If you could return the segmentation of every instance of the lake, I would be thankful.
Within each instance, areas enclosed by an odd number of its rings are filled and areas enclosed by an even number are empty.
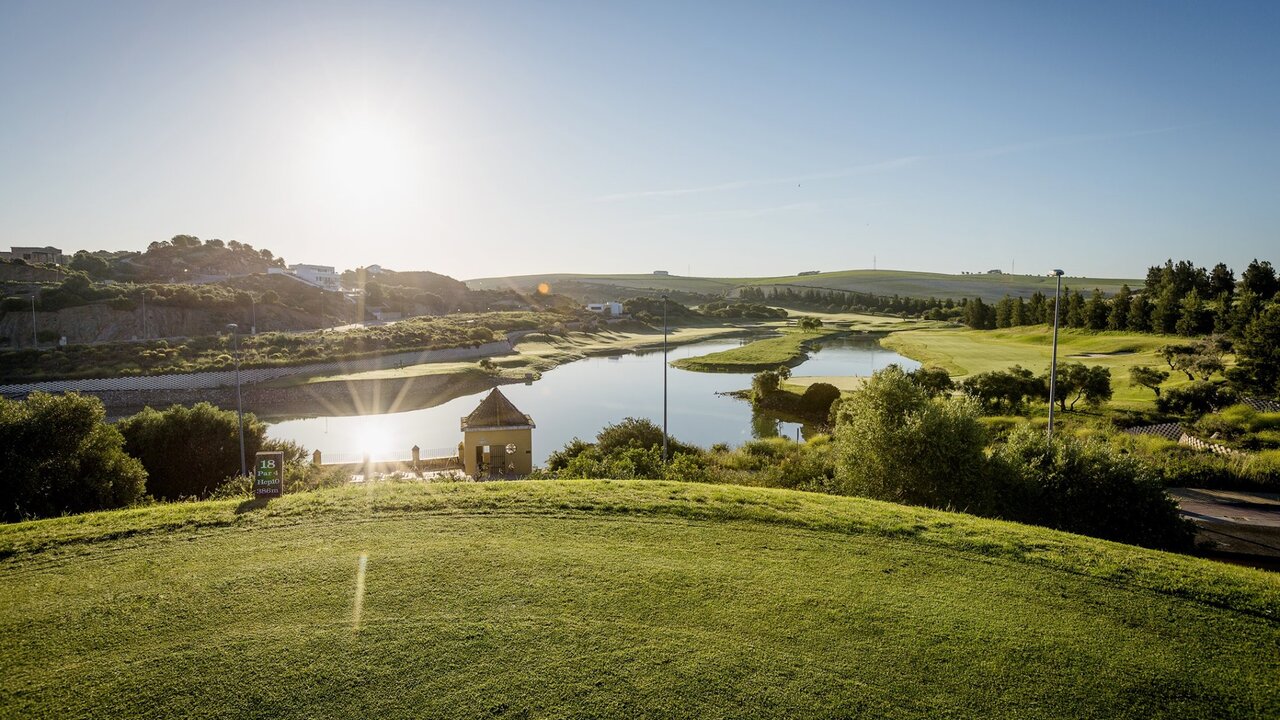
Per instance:
[[[534,439],[535,464],[543,465],[549,453],[560,448],[576,436],[590,441],[600,428],[629,416],[645,417],[662,424],[662,355],[661,351],[588,358],[556,367],[531,384],[503,385],[500,390],[535,422]],[[267,431],[270,437],[293,440],[312,450],[320,449],[326,461],[355,461],[366,452],[375,458],[407,458],[413,445],[421,447],[423,457],[453,454],[460,439],[459,419],[472,411],[487,391],[428,408],[376,415],[311,417],[273,422]],[[801,425],[754,413],[749,402],[716,394],[750,387],[751,374],[701,373],[668,368],[668,424],[670,436],[705,447],[720,442],[737,445],[754,438],[781,435],[795,437]],[[893,363],[912,370],[920,364],[881,347],[874,337],[844,337],[825,340],[807,361],[793,369],[793,375],[868,375]],[[675,347],[667,354],[671,361],[741,346],[746,339],[719,339]]]

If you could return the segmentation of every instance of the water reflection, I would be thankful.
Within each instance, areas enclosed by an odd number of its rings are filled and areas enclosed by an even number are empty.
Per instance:
[[[505,385],[502,389],[515,405],[533,417],[538,426],[534,433],[534,462],[542,464],[549,453],[576,437],[591,439],[600,428],[629,416],[646,417],[660,424],[662,415],[662,352],[650,352],[591,358],[554,368],[532,384]],[[426,456],[450,452],[461,438],[458,419],[472,411],[484,393],[474,393],[432,407],[401,412],[361,416],[326,416],[280,421],[270,426],[270,436],[294,440],[329,457],[338,454],[357,457],[364,452],[390,456],[404,455],[416,444]],[[672,436],[705,447],[721,442],[736,446],[752,438],[810,436],[817,430],[754,411],[748,402],[718,394],[748,388],[751,380],[748,374],[698,373],[669,368],[669,425]],[[810,359],[793,370],[793,375],[866,375],[895,361],[910,369],[919,365],[879,346],[874,338],[853,337],[828,340]],[[739,339],[720,339],[673,348],[669,355],[671,361],[740,346]]]

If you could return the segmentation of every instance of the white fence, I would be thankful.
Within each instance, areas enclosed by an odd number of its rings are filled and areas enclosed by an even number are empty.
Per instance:
[[[302,365],[261,368],[247,368],[240,371],[241,384],[248,385],[291,376],[359,372],[393,368],[424,363],[464,360],[512,352],[511,340],[503,340],[467,347],[400,353],[369,358]],[[194,390],[234,386],[236,382],[235,370],[223,371],[92,379],[50,381],[0,385],[0,395],[25,395],[32,392],[96,392],[119,391]]]

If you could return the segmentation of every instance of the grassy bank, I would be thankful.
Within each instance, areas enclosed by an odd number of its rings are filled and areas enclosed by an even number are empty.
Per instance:
[[[439,375],[464,376],[483,371],[506,380],[520,380],[527,373],[539,373],[569,362],[593,356],[620,354],[658,347],[664,342],[661,330],[606,330],[596,332],[569,332],[561,334],[535,333],[526,335],[514,343],[515,353],[489,358],[489,369],[474,361],[426,363],[397,368],[296,379],[291,377],[271,384],[278,387],[287,387],[333,383],[355,384],[384,381],[399,381]],[[675,328],[668,333],[667,344],[674,346],[737,334],[743,331],[742,327],[721,323]]]
[[[777,368],[782,365],[792,366],[806,359],[806,346],[815,341],[841,331],[833,329],[810,330],[812,331],[786,330],[777,336],[757,340],[740,347],[696,357],[673,361],[672,366],[687,370],[703,372],[753,372]]]
[[[954,376],[963,376],[994,370],[1002,370],[1016,364],[1038,373],[1045,372],[1050,364],[1052,348],[1052,329],[1041,326],[1029,326],[1002,330],[924,329],[893,333],[880,342],[883,346],[925,364],[942,367]],[[1111,369],[1114,397],[1112,406],[1128,408],[1150,407],[1155,395],[1148,389],[1131,387],[1128,382],[1129,368],[1140,365],[1168,368],[1155,350],[1165,344],[1186,342],[1186,338],[1151,334],[1061,329],[1059,335],[1058,362],[1079,362],[1089,365],[1100,365]],[[1185,376],[1174,372],[1163,387],[1176,387],[1185,383]]]
[[[0,527],[1,708],[11,716],[103,717],[272,715],[286,717],[559,716],[772,716],[869,715],[891,717],[1268,717],[1280,710],[1274,667],[1280,587],[1274,575],[1022,526],[870,501],[748,488],[649,482],[570,481],[448,485],[384,484],[296,495],[260,508],[231,501],[170,505]]]

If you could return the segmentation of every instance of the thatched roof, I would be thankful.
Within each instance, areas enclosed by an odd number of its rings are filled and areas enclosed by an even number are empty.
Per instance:
[[[461,429],[465,431],[469,429],[490,428],[512,428],[535,427],[531,417],[521,411],[496,388],[486,396],[472,413],[461,419]]]

